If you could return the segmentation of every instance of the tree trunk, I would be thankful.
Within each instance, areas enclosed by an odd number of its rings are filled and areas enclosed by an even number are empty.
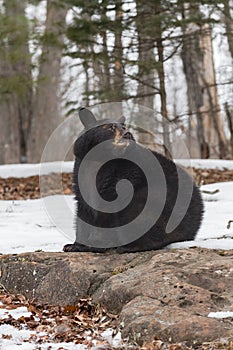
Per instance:
[[[203,104],[202,87],[200,86],[200,82],[198,78],[198,72],[201,68],[201,65],[199,57],[201,55],[199,47],[198,37],[196,33],[198,31],[198,27],[192,23],[182,28],[183,32],[183,40],[182,51],[181,55],[187,84],[187,91],[190,115],[189,118],[196,116],[196,132],[199,145],[199,156],[202,158],[209,158],[209,147],[205,139],[203,122],[200,111],[201,107]],[[191,16],[188,10],[183,9],[182,15],[185,20],[187,16]],[[190,121],[189,125],[192,127],[193,125]],[[189,134],[192,134],[192,130],[189,130]],[[192,149],[189,150],[192,157]],[[195,7],[196,8],[192,11],[196,11],[199,10]]]
[[[138,121],[139,127],[144,129],[146,132],[138,132],[138,141],[145,146],[156,149],[155,138],[153,134],[153,126],[155,126],[155,122],[153,113],[154,107],[154,99],[156,92],[154,87],[155,81],[155,56],[154,51],[155,45],[154,40],[147,32],[146,27],[144,24],[154,11],[154,5],[152,6],[150,2],[137,0],[136,4],[137,6],[137,11],[136,24],[138,39],[138,79],[137,96],[138,94],[137,102],[139,105],[139,110],[140,120]]]
[[[43,150],[51,134],[62,120],[60,113],[59,106],[60,99],[59,98],[60,68],[64,41],[63,35],[64,33],[65,21],[68,8],[59,1],[47,0],[47,11],[44,36],[43,39],[42,53],[40,59],[39,73],[36,92],[33,104],[33,112],[32,119],[28,152],[28,157],[32,163],[40,161]]]
[[[233,17],[232,19],[231,13],[230,0],[225,0],[224,3],[224,12],[225,18],[226,32],[229,48],[229,50],[231,55],[232,61],[233,59]]]
[[[99,100],[96,102],[109,102],[112,97],[112,84],[110,70],[110,57],[108,49],[107,38],[107,31],[105,28],[98,34],[100,34],[102,41],[101,45],[102,47],[101,51],[101,55],[93,60],[92,65],[93,63],[93,68],[94,74],[97,78],[98,82],[94,88],[94,91],[98,92]],[[103,0],[99,12],[101,19],[101,21],[106,22],[108,21],[106,11],[107,13],[107,6],[108,0]],[[91,49],[92,49],[94,56],[98,54],[95,51],[94,43]]]
[[[226,102],[224,105],[225,111],[227,118],[228,127],[230,132],[230,143],[231,155],[231,159],[233,159],[233,110],[231,110],[229,104]]]
[[[1,58],[0,63],[0,118],[0,141],[2,152],[0,159],[0,163],[13,163],[26,162],[27,141],[29,129],[31,112],[32,96],[31,56],[30,58],[28,39],[29,39],[28,26],[28,22],[25,13],[26,1],[11,0],[3,3],[5,14],[6,33],[1,44],[0,53]]]
[[[167,98],[165,84],[164,60],[164,51],[162,35],[162,30],[160,30],[159,36],[157,40],[157,46],[159,62],[158,73],[160,85],[160,89],[161,109],[161,113],[163,120],[163,137],[164,151],[166,156],[170,158],[171,156],[171,150],[170,135],[169,124],[167,108]]]
[[[223,126],[223,121],[219,105],[218,94],[215,73],[214,63],[213,56],[212,37],[212,33],[211,28],[209,24],[202,25],[199,41],[200,41],[200,49],[203,54],[202,69],[200,72],[200,84],[202,85],[203,97],[203,105],[201,108],[205,137],[210,147],[210,157],[218,157],[222,159],[226,157],[227,155],[226,137]]]
[[[114,52],[113,54],[115,62],[114,63],[113,89],[113,98],[112,100],[116,102],[122,102],[122,100],[124,96],[124,85],[123,62],[123,56],[122,33],[122,18],[123,14],[122,7],[122,0],[115,0],[116,11],[115,26],[116,24],[115,35]],[[119,103],[117,107],[119,110],[120,115],[122,115],[123,114],[122,107]]]
[[[189,104],[189,111],[191,111],[192,116],[196,116],[197,137],[199,144],[201,158],[218,157],[222,158],[226,156],[226,137],[224,132],[222,118],[219,107],[213,57],[211,30],[210,26],[207,24],[200,27],[193,23],[183,27],[183,40],[182,55],[183,65],[187,83],[188,98]],[[191,19],[193,12],[183,10],[183,16],[185,19],[188,15]],[[197,7],[191,10],[196,12],[200,9]]]

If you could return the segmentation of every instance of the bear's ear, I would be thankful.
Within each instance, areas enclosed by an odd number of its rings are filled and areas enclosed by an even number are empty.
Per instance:
[[[122,116],[118,119],[118,122],[124,124],[125,122],[125,118],[126,117]]]
[[[89,128],[95,125],[96,124],[96,120],[94,116],[91,111],[86,108],[82,107],[79,110],[79,117],[82,123],[85,128]]]

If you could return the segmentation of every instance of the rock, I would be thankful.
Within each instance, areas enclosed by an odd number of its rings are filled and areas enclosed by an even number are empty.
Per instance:
[[[85,253],[48,253],[42,252],[0,256],[0,269],[1,273],[0,282],[6,289],[14,293],[21,293],[30,298],[34,298],[40,302],[61,305],[75,304],[79,298],[90,297],[96,302],[101,304],[111,313],[119,314],[119,323],[122,328],[122,337],[128,336],[141,345],[145,342],[151,342],[155,337],[164,341],[195,343],[207,342],[220,338],[233,336],[233,324],[232,319],[216,319],[207,317],[210,312],[221,311],[233,311],[233,251],[217,251],[197,248],[182,250],[162,250],[140,253],[119,255],[114,253],[103,254]]]

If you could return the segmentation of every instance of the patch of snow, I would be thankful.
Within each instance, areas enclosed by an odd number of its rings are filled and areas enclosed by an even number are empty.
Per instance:
[[[30,312],[29,313],[27,307],[19,307],[15,309],[10,309],[0,308],[0,319],[4,318],[8,318],[10,314],[12,317],[12,318],[16,319],[16,320],[24,316],[25,317],[29,317],[33,314]]]
[[[38,164],[39,163],[31,164],[18,164],[0,165],[0,177],[3,178],[16,177],[16,178],[33,176],[38,175],[44,175],[52,173],[59,173],[63,172],[66,173],[70,173],[73,171],[74,161],[58,161],[56,162],[50,162]],[[190,167],[204,169],[204,168],[213,169],[219,169],[223,170],[226,169],[233,170],[233,160],[205,159],[176,159],[176,163],[181,165],[185,167]]]
[[[210,159],[179,159],[175,160],[176,163],[186,167],[191,167],[199,169],[214,169],[225,170],[223,169],[233,170],[233,160],[228,160]]]
[[[42,350],[48,350],[46,349],[57,350],[61,349],[68,350],[87,350],[87,346],[82,344],[76,344],[69,342],[54,343],[52,335],[45,332],[40,332],[28,330],[25,324],[21,330],[11,325],[4,324],[0,326],[0,349],[5,350],[18,349],[26,350],[30,350],[34,349],[39,340],[38,347]],[[104,341],[113,348],[119,348],[122,343],[121,333],[119,332],[114,335],[113,329],[109,328],[102,332],[99,341]],[[28,312],[27,307],[23,307],[19,306],[17,309],[12,309],[0,308],[0,319],[8,318],[10,314],[15,320],[23,316],[26,317],[30,317],[32,312]],[[98,341],[94,339],[93,340],[91,334],[86,338],[93,343],[92,349],[98,348]],[[40,342],[40,337],[46,337],[47,342],[43,343]]]
[[[226,250],[233,249],[233,226],[232,224],[228,230],[227,225],[229,220],[233,220],[233,182],[226,182],[222,183],[218,183],[201,186],[201,190],[208,191],[212,192],[219,189],[219,192],[215,194],[207,194],[203,193],[204,205],[204,216],[202,224],[200,229],[196,237],[195,241],[181,242],[172,244],[168,247],[173,248],[187,248],[193,246],[195,246],[212,249],[221,249]]]
[[[29,164],[18,164],[0,165],[0,177],[3,178],[7,178],[12,177],[21,178],[19,177],[25,178],[30,176],[41,175],[46,175],[54,172],[55,173],[60,173],[62,172],[67,173],[71,173],[73,170],[74,163],[73,161],[61,162],[63,161],[59,161],[55,162],[50,162],[39,164],[41,163]]]
[[[12,201],[0,201],[0,230],[1,234],[0,249],[0,253],[18,253],[37,250],[52,251],[62,251],[63,245],[74,241],[74,203],[73,196],[67,196],[57,195],[41,199]],[[233,182],[225,182],[202,186],[201,190],[212,192],[219,191],[214,194],[203,193],[205,209],[204,219],[195,241],[178,243],[168,246],[171,248],[186,248],[192,246],[197,246],[215,249],[233,249],[233,225],[227,228],[228,221],[233,219]],[[36,341],[32,343],[28,341],[32,336],[38,338],[44,334],[24,329],[19,330],[9,325],[0,325],[0,348],[4,350],[13,349],[30,350],[35,349]],[[69,343],[52,343],[49,338],[47,343],[38,344],[42,350],[48,349],[55,350],[62,348],[68,350],[87,350],[86,345]],[[20,307],[15,310],[4,309],[0,307],[0,318],[4,318],[10,315],[14,318],[18,318],[22,316],[31,316],[26,307]],[[121,342],[121,334],[112,335],[112,330],[108,329],[102,333],[102,338],[106,341],[113,347],[118,347]],[[233,312],[228,311],[224,312],[213,312],[209,313],[208,317],[224,318],[229,317],[233,317]],[[29,174],[24,166],[20,165],[24,169],[17,175],[27,177]],[[70,170],[71,172],[73,167],[73,162],[71,162]],[[0,166],[0,177],[2,169],[5,166]],[[11,174],[17,172],[11,168]],[[51,208],[53,208],[53,215],[51,215]],[[93,340],[93,346],[95,346],[95,340]],[[59,205],[62,201],[63,206]],[[211,167],[206,165],[202,167]],[[36,278],[36,270],[34,273]]]
[[[113,337],[113,329],[109,328],[102,332],[101,335],[113,348],[118,348],[122,344],[122,340],[121,333],[119,332],[115,335]]]
[[[0,201],[0,230],[1,234],[0,249],[0,253],[19,253],[38,250],[51,251],[62,251],[64,244],[71,243],[75,240],[74,219],[74,203],[73,196],[56,195],[41,199],[12,201]],[[175,243],[169,246],[171,248],[187,248],[191,246],[198,246],[213,249],[233,249],[233,224],[228,230],[227,225],[229,220],[233,220],[233,182],[226,182],[207,185],[202,186],[201,190],[210,191],[220,190],[214,194],[203,194],[205,210],[203,222],[195,241]]]
[[[208,315],[208,317],[213,318],[223,319],[224,318],[233,318],[233,312],[231,311],[224,311],[220,312],[210,312]]]
[[[72,241],[74,237],[65,235],[57,228],[48,215],[45,209],[43,199],[37,199],[33,200],[3,201],[0,201],[0,230],[1,234],[0,247],[0,253],[8,253],[12,254],[38,250],[40,249],[46,251],[62,251],[63,246],[68,240]],[[55,202],[59,203],[59,196],[51,196],[52,201],[54,204],[54,209],[58,219],[62,221],[64,232],[70,232],[74,231],[73,226],[73,216],[70,208],[74,205],[73,196],[65,196],[65,199],[70,203],[70,207],[67,207],[67,212],[61,213],[60,208],[55,206]]]
[[[53,343],[51,338],[51,342],[43,343],[39,343],[36,347],[36,343],[33,341],[29,343],[29,339],[34,335],[38,340],[40,336],[44,336],[46,333],[41,333],[25,329],[18,329],[10,325],[0,325],[0,348],[3,350],[10,350],[14,349],[27,350],[36,350],[34,349],[49,350],[47,349],[56,350],[60,349],[69,350],[86,350],[87,348],[86,346],[81,344],[67,343],[64,342],[60,343]],[[9,339],[5,338],[8,337]]]

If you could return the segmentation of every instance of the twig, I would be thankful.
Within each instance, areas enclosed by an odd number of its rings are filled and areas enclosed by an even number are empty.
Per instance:
[[[230,229],[231,225],[233,222],[233,220],[229,220],[227,225],[227,229]]]
[[[217,189],[213,191],[201,190],[201,192],[205,194],[209,194],[213,195],[220,192],[220,191],[221,190]]]
[[[4,286],[3,284],[0,284],[0,291],[1,289],[5,292],[8,293],[8,291]]]

